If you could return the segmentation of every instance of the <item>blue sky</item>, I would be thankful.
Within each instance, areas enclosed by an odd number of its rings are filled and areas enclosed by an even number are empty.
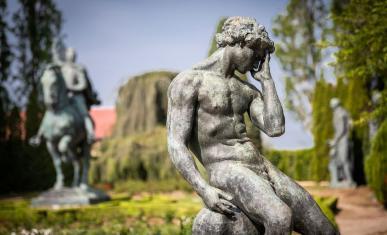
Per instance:
[[[272,37],[272,20],[278,14],[284,11],[287,1],[283,0],[270,1],[232,0],[197,1],[169,0],[156,1],[144,0],[119,1],[97,0],[71,0],[61,1],[57,0],[57,4],[63,14],[64,19],[63,32],[66,36],[65,41],[67,45],[75,48],[78,53],[78,62],[85,65],[102,100],[104,106],[113,106],[119,86],[131,76],[154,70],[164,70],[180,71],[188,68],[206,57],[210,42],[217,23],[221,17],[238,15],[254,17],[267,28]],[[310,137],[303,129],[299,123],[293,121],[290,114],[286,113],[286,134],[278,138],[271,139],[267,142],[277,148],[297,148],[311,146],[312,142]],[[280,99],[284,98],[282,82],[282,72],[274,55],[271,64],[272,74],[279,91]]]

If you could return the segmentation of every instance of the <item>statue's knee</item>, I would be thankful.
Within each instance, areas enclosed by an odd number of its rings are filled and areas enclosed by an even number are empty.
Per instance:
[[[225,216],[219,213],[214,212],[206,208],[203,208],[196,217],[193,224],[192,229],[192,234],[195,235],[201,235],[212,234],[214,235],[219,234],[224,234],[224,233],[226,229]]]
[[[287,234],[287,233],[292,231],[292,212],[291,210],[288,206],[284,205],[278,208],[273,207],[273,210],[265,220],[265,228],[270,225],[270,230],[273,230],[278,231],[279,234]]]
[[[337,231],[338,230],[334,228],[333,225],[330,225],[324,228],[323,229],[323,234],[326,235],[337,235],[341,234]]]
[[[339,233],[337,229],[326,219],[324,221],[320,222],[316,232],[316,234],[327,235],[338,235]]]

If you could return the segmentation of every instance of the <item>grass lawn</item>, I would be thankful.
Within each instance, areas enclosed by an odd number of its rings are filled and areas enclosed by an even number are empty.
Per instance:
[[[29,234],[124,234],[163,234],[167,235],[180,234],[191,234],[191,228],[193,219],[203,205],[199,197],[192,192],[182,191],[156,192],[149,190],[152,192],[110,193],[112,199],[111,201],[89,206],[72,208],[58,209],[36,209],[30,208],[30,203],[31,195],[1,199],[0,202],[0,234],[10,234],[14,232],[18,234]],[[333,198],[314,197],[329,218],[334,222],[334,215],[331,209],[334,202]]]
[[[29,207],[29,198],[23,197],[4,199],[0,201],[0,234],[10,234],[14,232],[21,234],[23,230],[30,232],[37,231],[41,234],[47,233],[50,234],[190,234],[192,220],[195,215],[202,207],[201,200],[194,194],[178,191],[169,193],[143,193],[130,195],[126,194],[113,194],[111,201],[89,206],[81,207],[52,210],[40,209],[33,209]]]

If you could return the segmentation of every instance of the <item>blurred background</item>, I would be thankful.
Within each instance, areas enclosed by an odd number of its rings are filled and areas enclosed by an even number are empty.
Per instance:
[[[167,105],[166,94],[168,86],[176,74],[201,61],[216,50],[215,36],[228,16],[251,16],[265,26],[276,47],[270,66],[282,104],[285,108],[286,132],[282,137],[268,138],[246,119],[249,136],[270,161],[309,190],[325,213],[339,228],[343,234],[387,234],[387,130],[387,91],[385,87],[387,76],[387,0],[293,0],[263,1],[242,0],[186,1],[169,0],[163,1],[110,1],[0,0],[0,233],[55,234],[190,234],[192,219],[202,206],[201,201],[174,168],[168,157],[165,126]],[[51,46],[55,38],[62,38],[65,44],[77,50],[77,62],[86,67],[94,87],[102,101],[102,106],[93,106],[90,112],[96,124],[96,134],[99,140],[93,147],[89,179],[94,186],[109,191],[113,201],[83,208],[53,211],[29,209],[29,199],[54,184],[55,172],[44,144],[34,149],[27,142],[38,130],[44,111],[39,80],[45,67],[52,61]],[[351,151],[354,161],[353,177],[358,186],[350,189],[336,189],[329,187],[329,141],[333,136],[332,112],[328,102],[336,96],[349,113],[353,122],[350,132]],[[72,168],[66,165],[65,171],[71,180]],[[260,88],[247,74],[244,78]]]

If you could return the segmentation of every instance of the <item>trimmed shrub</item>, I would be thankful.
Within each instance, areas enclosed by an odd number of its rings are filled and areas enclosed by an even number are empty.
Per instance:
[[[311,164],[314,153],[314,149],[312,147],[311,149],[291,150],[269,150],[265,152],[265,157],[270,161],[283,172],[292,178],[296,180],[313,180],[312,169],[313,169]]]
[[[371,142],[371,146],[370,153],[366,158],[365,163],[365,170],[367,178],[368,185],[373,189],[378,200],[387,208],[387,143],[387,120],[384,120]]]

